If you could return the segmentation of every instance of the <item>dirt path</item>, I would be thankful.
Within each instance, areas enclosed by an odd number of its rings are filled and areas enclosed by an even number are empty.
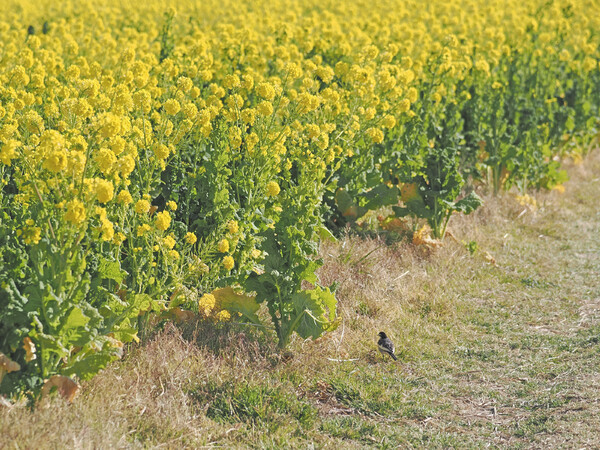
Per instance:
[[[590,174],[599,172],[597,158],[587,162],[594,171],[583,174],[583,181],[568,183],[566,193],[534,212],[528,211],[516,219],[518,225],[508,222],[497,230],[497,240],[491,249],[498,264],[481,283],[466,289],[467,301],[474,305],[466,320],[470,327],[465,340],[454,349],[453,355],[433,382],[442,393],[441,397],[453,406],[442,418],[432,420],[426,425],[457,436],[457,442],[484,445],[548,448],[552,447],[581,448],[600,448],[600,179]],[[436,370],[428,362],[420,370]]]

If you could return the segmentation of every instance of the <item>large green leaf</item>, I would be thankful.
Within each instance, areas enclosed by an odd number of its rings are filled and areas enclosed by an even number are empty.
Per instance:
[[[75,375],[84,380],[89,379],[99,371],[107,366],[112,361],[119,358],[123,352],[121,347],[112,345],[110,340],[107,337],[103,336],[90,341],[80,350],[71,357],[69,364],[61,369],[60,372],[65,375]]]
[[[389,187],[384,184],[380,184],[367,192],[360,195],[367,200],[365,208],[369,210],[375,210],[385,206],[394,205],[398,202],[399,190],[397,187]]]
[[[324,226],[321,226],[317,227],[316,231],[319,237],[322,241],[336,242],[337,240],[333,234],[329,229]]]
[[[102,278],[109,279],[116,281],[117,283],[121,283],[123,279],[127,276],[127,272],[121,269],[121,267],[118,261],[112,261],[102,257],[99,264],[98,270]]]
[[[290,323],[290,328],[285,332],[288,337],[295,331],[303,338],[311,338],[316,339],[326,332],[334,330],[339,324],[336,318],[336,311],[337,301],[333,293],[328,289],[318,288],[307,290],[297,293],[292,296],[292,305],[294,309],[294,313]]]
[[[61,338],[61,340],[66,347],[75,346],[82,346],[89,340],[89,330],[86,326],[90,319],[85,315],[79,307],[74,306],[61,322],[61,327],[59,331]]]
[[[260,306],[257,302],[254,296],[250,296],[236,293],[230,286],[213,291],[212,294],[221,308],[233,312],[239,313],[252,323],[256,325],[262,325],[256,313]]]

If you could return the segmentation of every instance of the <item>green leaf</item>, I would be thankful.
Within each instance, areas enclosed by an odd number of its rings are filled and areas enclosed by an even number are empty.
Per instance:
[[[102,278],[109,279],[116,281],[117,283],[121,283],[123,279],[127,276],[127,272],[121,269],[119,262],[115,261],[111,261],[105,258],[101,258],[100,261],[98,270]]]
[[[324,226],[320,226],[318,227],[317,227],[316,231],[319,237],[322,241],[336,242],[337,240],[330,230]]]
[[[295,330],[301,337],[305,339],[310,337],[316,339],[326,332],[334,330],[340,324],[336,319],[336,311],[337,301],[333,293],[328,289],[318,287],[311,290],[307,290],[294,294],[291,299],[294,310],[289,326],[285,334],[289,337]]]
[[[385,184],[381,184],[360,196],[367,200],[365,208],[369,210],[375,210],[384,206],[393,205],[398,202],[399,190],[397,187],[389,187]]]
[[[392,208],[398,217],[402,217],[411,214],[419,218],[430,218],[433,214],[431,210],[428,208],[423,199],[420,195],[411,197],[411,198],[404,202],[405,206],[404,208],[396,206],[393,206]]]
[[[139,339],[137,335],[138,330],[134,327],[129,325],[127,320],[119,325],[114,327],[112,331],[114,338],[124,343],[128,343],[134,341],[139,342]]]
[[[260,306],[256,301],[255,297],[237,293],[230,287],[214,290],[212,293],[220,307],[231,312],[235,312],[239,313],[255,325],[262,325],[256,313]]]
[[[69,352],[62,344],[57,337],[44,333],[33,330],[30,333],[32,338],[40,344],[41,348],[42,356],[44,360],[48,360],[49,356],[47,354],[52,353],[57,354],[60,359],[61,358],[68,356]]]
[[[142,293],[144,294],[135,294],[130,300],[132,306],[134,311],[136,311],[135,315],[137,316],[140,311],[146,311],[150,310],[157,311],[159,310],[159,305],[157,301],[153,299],[150,295]]]
[[[79,307],[75,306],[70,311],[68,315],[61,320],[61,325],[58,331],[62,343],[68,348],[72,346],[83,346],[89,339],[89,331],[86,326],[90,319],[89,317],[85,316],[82,310]]]
[[[310,283],[315,284],[318,282],[318,278],[316,274],[316,271],[322,264],[320,260],[311,260],[307,262],[306,266],[300,275],[300,279],[307,281]]]
[[[454,204],[454,210],[461,212],[465,214],[470,214],[483,204],[483,200],[474,192],[472,192],[465,197]]]
[[[66,319],[63,323],[62,327],[65,329],[83,327],[87,324],[90,319],[84,315],[81,309],[75,306],[70,312]]]
[[[571,117],[570,117],[566,120],[565,124],[565,128],[570,131],[574,129],[575,127],[575,122],[573,118]]]
[[[119,358],[122,354],[122,348],[117,346],[112,345],[110,340],[106,336],[101,336],[89,341],[84,347],[72,356],[71,360],[67,366],[61,368],[60,372],[64,375],[75,375],[84,380],[90,379],[92,377],[102,369],[103,369],[112,361]]]
[[[95,375],[101,370],[105,368],[109,363],[118,358],[118,355],[104,352],[97,353],[91,354],[82,359],[75,362],[68,368],[61,371],[64,375],[77,375],[80,379],[85,380],[91,379]]]
[[[393,206],[392,208],[396,217],[403,217],[408,215],[409,213],[410,215],[410,211],[408,208],[404,207],[397,206]]]

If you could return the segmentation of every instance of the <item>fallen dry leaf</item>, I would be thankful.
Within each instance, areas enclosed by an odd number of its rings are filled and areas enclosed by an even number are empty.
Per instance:
[[[442,241],[436,239],[432,239],[429,234],[430,232],[429,227],[426,225],[414,233],[412,241],[413,245],[426,245],[432,247],[440,247],[443,245]]]
[[[0,384],[3,378],[6,373],[8,373],[20,370],[20,365],[12,360],[2,353],[0,351]]]
[[[193,312],[188,310],[184,310],[178,307],[177,307],[170,309],[170,314],[174,317],[175,321],[179,323],[183,323],[188,322],[193,320],[198,316]]]
[[[46,397],[52,390],[55,386],[60,395],[66,400],[71,403],[78,392],[80,388],[78,384],[70,378],[62,375],[54,375],[44,383],[41,391],[42,397]]]

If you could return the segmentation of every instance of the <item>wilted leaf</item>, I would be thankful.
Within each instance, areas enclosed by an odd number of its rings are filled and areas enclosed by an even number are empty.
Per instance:
[[[193,312],[188,310],[184,310],[178,307],[176,307],[169,310],[169,314],[174,318],[176,322],[181,323],[189,322],[197,318],[197,314]]]
[[[413,238],[412,241],[413,245],[426,245],[432,247],[440,247],[443,245],[442,241],[430,238],[430,229],[426,224],[413,234]]]
[[[37,358],[35,345],[32,340],[28,337],[25,337],[23,347],[26,352],[26,362],[29,362],[36,359]]]
[[[394,217],[389,217],[384,219],[383,218],[379,221],[379,225],[381,229],[389,231],[398,232],[396,233],[408,231],[409,225],[406,219]]]
[[[400,192],[401,199],[403,202],[407,202],[416,198],[420,196],[419,195],[417,191],[417,187],[416,183],[406,183],[402,185]]]
[[[367,211],[367,209],[356,205],[351,196],[344,190],[340,188],[337,191],[335,195],[335,201],[338,208],[341,212],[343,216],[351,220],[355,220],[364,215]]]
[[[484,254],[484,259],[485,257],[486,261],[495,266],[496,265],[496,261],[494,257],[488,252],[486,251]]]
[[[20,365],[9,358],[3,353],[0,352],[0,384],[3,378],[6,373],[17,371],[21,369]]]
[[[69,402],[72,402],[79,390],[79,385],[74,381],[70,378],[62,375],[54,375],[44,383],[41,391],[42,397],[46,397],[53,389],[53,388],[57,388],[57,390],[62,397]]]

